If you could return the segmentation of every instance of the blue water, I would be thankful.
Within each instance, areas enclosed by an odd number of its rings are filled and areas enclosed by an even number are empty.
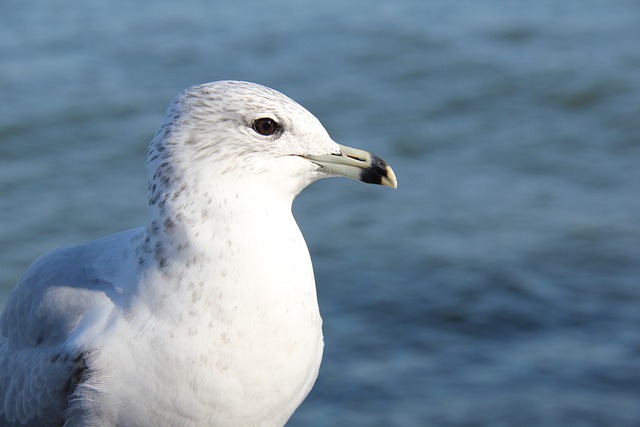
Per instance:
[[[42,252],[63,245],[79,243],[144,223],[145,217],[145,151],[172,96],[194,83],[228,78],[250,80],[272,86],[299,101],[319,117],[336,141],[373,151],[391,163],[399,179],[398,191],[338,179],[316,183],[299,197],[294,208],[313,255],[325,328],[326,354],[317,384],[288,426],[640,426],[640,2],[579,0],[537,2],[416,0],[378,2],[325,0],[304,2],[239,0],[225,5],[204,1],[116,1],[21,2],[10,0],[0,6],[0,300],[4,299],[28,264]]]

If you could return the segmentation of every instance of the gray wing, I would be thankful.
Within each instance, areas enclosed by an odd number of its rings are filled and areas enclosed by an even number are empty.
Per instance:
[[[3,404],[0,408],[0,426],[62,426],[64,422],[64,412],[68,405],[68,399],[76,384],[84,374],[85,367],[82,363],[82,354],[75,357],[66,352],[52,347],[35,347],[10,351],[7,339],[3,339],[0,343],[0,400]]]
[[[31,265],[9,297],[5,310],[0,318],[0,426],[61,426],[64,422],[64,413],[74,389],[90,370],[87,365],[87,355],[93,350],[89,348],[75,348],[70,337],[85,314],[105,304],[116,305],[119,294],[113,284],[124,261],[107,254],[118,253],[122,258],[122,239],[131,240],[129,236],[122,233],[82,246],[59,249],[42,256]]]

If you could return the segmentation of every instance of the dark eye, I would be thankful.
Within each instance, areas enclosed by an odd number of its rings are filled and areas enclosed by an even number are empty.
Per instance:
[[[259,134],[264,136],[268,136],[272,135],[280,130],[280,125],[274,120],[270,118],[259,118],[254,121],[253,125],[253,129]]]

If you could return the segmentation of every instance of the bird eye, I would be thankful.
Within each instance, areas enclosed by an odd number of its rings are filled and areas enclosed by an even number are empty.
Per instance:
[[[270,118],[260,118],[255,120],[253,124],[253,129],[259,134],[264,136],[268,136],[272,135],[280,130],[280,125],[274,120]]]

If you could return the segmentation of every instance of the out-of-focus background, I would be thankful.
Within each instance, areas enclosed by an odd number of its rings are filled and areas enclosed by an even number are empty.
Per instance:
[[[221,79],[246,79],[271,86],[294,98],[319,117],[337,142],[374,151],[392,164],[400,181],[398,191],[338,179],[316,183],[299,197],[294,208],[314,258],[320,303],[325,323],[326,352],[317,385],[287,426],[640,426],[640,2],[624,0],[508,1],[449,0],[374,2],[352,0],[211,2],[203,0],[142,2],[137,0],[21,2],[10,0],[0,6],[0,303],[35,256],[59,246],[80,243],[144,223],[146,216],[145,152],[171,98],[191,84]]]

